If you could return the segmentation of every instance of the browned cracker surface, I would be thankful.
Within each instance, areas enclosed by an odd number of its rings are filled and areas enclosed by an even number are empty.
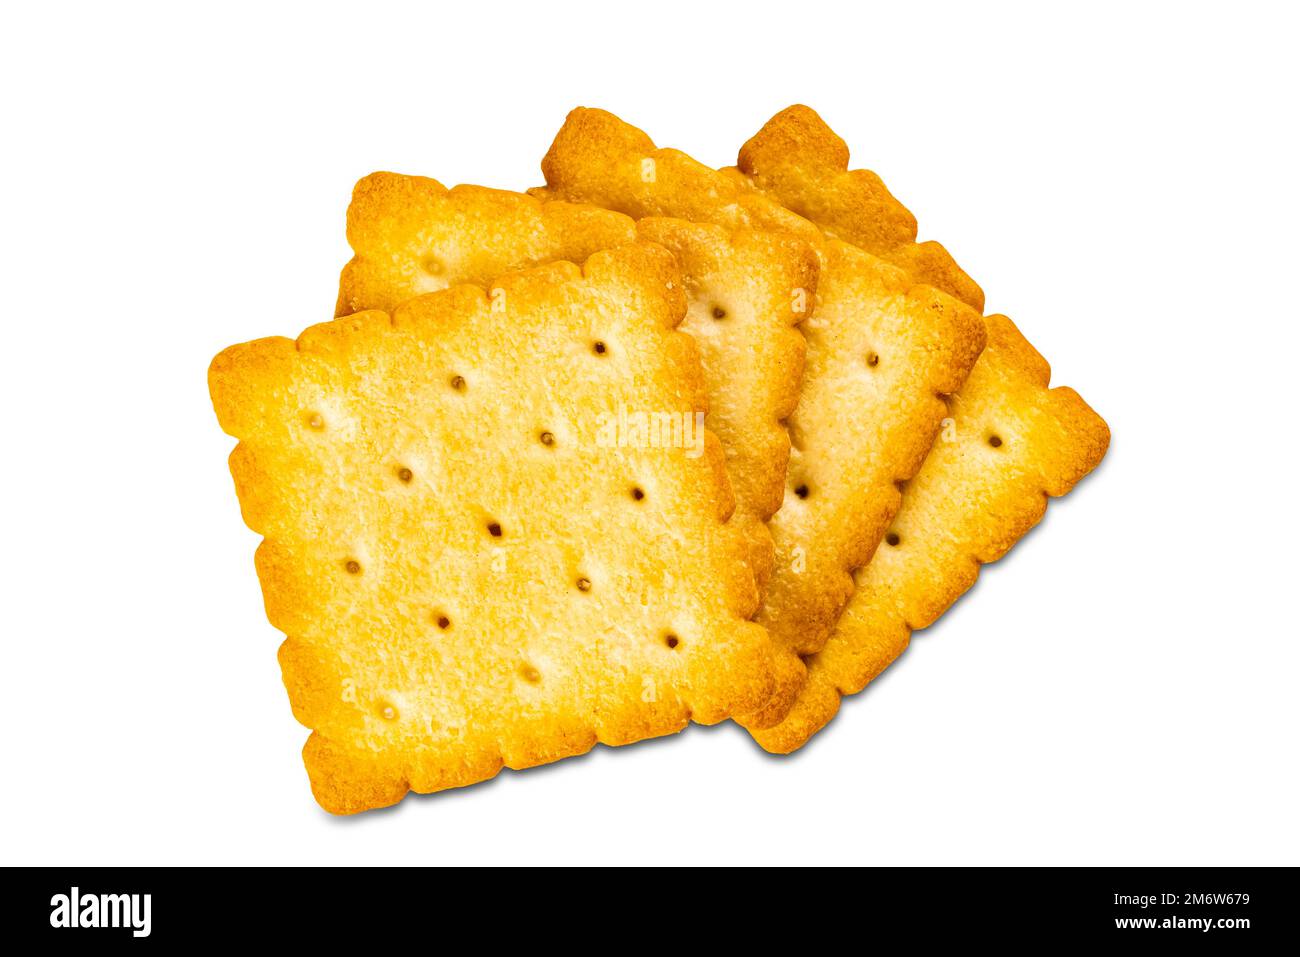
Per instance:
[[[395,803],[409,791],[438,791],[584,752],[597,742],[623,744],[753,709],[769,697],[773,686],[774,646],[751,619],[759,599],[740,533],[726,521],[732,503],[719,443],[710,435],[699,457],[685,449],[612,444],[608,427],[623,409],[690,415],[705,399],[695,340],[676,330],[686,308],[674,257],[658,245],[640,243],[593,255],[583,267],[556,263],[409,300],[392,315],[372,310],[311,327],[297,339],[268,338],[228,348],[213,361],[208,379],[221,428],[239,440],[230,460],[245,522],[264,537],[256,561],[270,621],[287,636],[279,656],[295,716],[313,731],[303,752],[314,794],[327,811],[347,813]]]
[[[819,226],[826,233],[864,249],[906,270],[915,280],[937,287],[982,312],[984,304],[984,292],[956,263],[942,245],[933,241],[917,243],[917,219],[889,193],[879,176],[867,170],[847,170],[848,150],[842,140],[832,134],[833,140],[818,135],[825,127],[813,111],[796,107],[781,114],[741,149],[738,167],[751,184],[768,191],[783,205]]]
[[[755,732],[755,739],[768,751],[787,752],[797,748],[835,716],[842,695],[858,692],[906,648],[912,631],[929,625],[977,580],[980,564],[997,560],[1043,517],[1049,496],[1064,495],[1103,458],[1110,439],[1107,425],[1071,388],[1049,388],[1050,367],[1004,315],[987,316],[988,344],[963,387],[952,398],[952,417],[914,480],[907,486],[886,543],[856,576],[857,589],[823,649],[807,659],[808,679],[795,706],[782,724]],[[887,237],[915,233],[914,221],[871,172],[848,169],[848,148],[810,108],[795,105],[775,117],[741,149],[739,170],[760,192],[802,212],[825,229],[873,250]],[[918,275],[930,275],[947,257],[927,254]]]
[[[412,296],[464,282],[482,283],[511,270],[555,259],[580,260],[598,250],[646,238],[670,249],[680,262],[687,301],[687,316],[680,328],[696,338],[703,364],[709,429],[720,437],[738,507],[733,519],[752,543],[753,566],[761,585],[769,579],[774,549],[766,523],[782,502],[790,440],[784,423],[797,401],[805,342],[794,326],[810,313],[816,295],[818,262],[809,244],[787,234],[745,229],[735,231],[668,218],[634,221],[625,215],[594,206],[540,200],[521,194],[467,185],[448,190],[434,179],[376,172],[357,183],[348,213],[348,237],[355,254],[341,275],[338,315],[371,308],[391,310]]]
[[[680,151],[657,148],[646,134],[602,110],[580,109],[572,111],[543,162],[549,197],[606,206],[635,217],[669,216],[736,229],[786,230],[813,245],[821,262],[817,306],[802,327],[808,346],[800,401],[789,421],[793,448],[783,504],[770,523],[776,546],[776,566],[759,618],[784,650],[776,695],[764,708],[741,719],[750,728],[770,727],[784,716],[804,679],[803,657],[823,646],[853,587],[852,572],[870,559],[900,504],[898,484],[916,474],[947,411],[944,396],[960,387],[984,344],[985,327],[976,311],[932,286],[916,283],[904,270],[851,244],[823,237],[819,228],[742,182],[699,163]]]

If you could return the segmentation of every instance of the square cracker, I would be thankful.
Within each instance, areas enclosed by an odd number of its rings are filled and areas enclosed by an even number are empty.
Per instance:
[[[408,299],[464,283],[486,286],[504,273],[561,260],[579,263],[599,251],[636,241],[636,225],[626,216],[589,205],[522,201],[517,193],[469,185],[448,189],[433,179],[378,171],[357,181],[347,213],[347,238],[355,254],[342,270],[335,316],[339,317],[371,309],[392,312]]]
[[[928,626],[977,580],[980,564],[1000,559],[1045,513],[1048,497],[1064,495],[1103,458],[1110,439],[1107,425],[1071,388],[1049,388],[1050,367],[1006,316],[987,316],[988,344],[968,379],[952,399],[952,418],[914,480],[908,485],[886,545],[856,576],[857,589],[824,648],[808,659],[808,679],[795,706],[782,724],[755,733],[756,740],[769,751],[790,752],[800,746],[835,716],[842,695],[858,692],[906,649],[912,631]],[[888,241],[885,236],[915,235],[915,221],[872,172],[848,169],[849,149],[810,108],[795,105],[774,117],[740,150],[738,174],[759,191],[792,207],[834,233],[873,251]],[[919,275],[947,261],[947,254],[930,253]]]
[[[688,313],[680,328],[696,338],[703,364],[709,428],[721,441],[737,506],[732,518],[752,544],[752,564],[761,589],[770,575],[774,548],[766,523],[782,501],[790,444],[785,422],[797,400],[804,355],[804,338],[794,327],[809,315],[816,295],[818,263],[811,246],[790,234],[746,229],[729,232],[719,227],[663,218],[635,222],[627,216],[594,206],[540,200],[523,194],[465,185],[447,189],[434,179],[381,172],[358,181],[348,212],[347,234],[355,255],[341,273],[337,316],[372,308],[389,311],[416,295],[464,282],[480,284],[511,270],[556,259],[582,260],[595,251],[641,239],[656,242],[674,253],[682,271]]]
[[[847,171],[848,151],[842,140],[832,134],[833,143],[819,133],[830,133],[814,112],[805,107],[792,107],[776,117],[740,150],[738,167],[722,170],[727,174],[741,173],[745,185],[756,187],[789,209],[817,225],[826,235],[837,237],[903,268],[916,280],[942,290],[982,312],[985,298],[982,289],[961,269],[942,245],[934,241],[917,243],[918,225],[914,216],[892,196],[878,176],[867,170]]]
[[[739,532],[726,521],[732,503],[717,439],[707,435],[704,451],[611,443],[606,428],[622,407],[691,417],[704,398],[695,340],[675,330],[686,308],[674,259],[663,247],[641,243],[593,255],[582,268],[561,262],[501,277],[489,288],[465,285],[411,300],[391,315],[373,310],[314,326],[295,340],[270,338],[231,347],[215,357],[208,380],[221,427],[240,440],[229,461],[246,523],[264,536],[256,561],[269,619],[288,636],[278,654],[295,716],[313,731],[303,751],[314,794],[327,811],[348,813],[395,803],[409,790],[428,793],[585,752],[597,742],[621,744],[680,730],[692,719],[708,724],[766,701],[773,685],[773,645],[752,617],[759,599]]]
[[[549,197],[607,206],[636,217],[672,216],[724,226],[788,231],[811,244],[822,262],[815,315],[801,326],[809,345],[799,403],[789,421],[793,447],[784,503],[769,523],[776,543],[776,564],[759,618],[783,650],[776,694],[762,710],[739,718],[750,729],[768,727],[783,719],[806,676],[802,657],[820,650],[853,589],[852,572],[871,558],[900,504],[899,483],[915,475],[947,413],[944,396],[960,387],[984,344],[985,328],[977,311],[936,288],[914,282],[905,271],[848,243],[824,237],[818,227],[755,190],[672,149],[658,149],[645,133],[603,111],[581,108],[571,112],[542,163]]]

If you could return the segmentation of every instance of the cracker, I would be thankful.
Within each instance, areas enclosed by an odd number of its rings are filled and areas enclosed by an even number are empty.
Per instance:
[[[914,480],[908,485],[886,543],[856,576],[857,588],[827,644],[807,661],[809,675],[796,704],[782,724],[755,732],[755,739],[770,752],[792,752],[834,717],[842,695],[857,693],[906,649],[912,631],[930,625],[977,580],[980,564],[998,560],[1043,517],[1049,496],[1064,495],[1102,460],[1109,443],[1109,427],[1074,391],[1065,387],[1049,389],[1050,367],[1004,315],[987,316],[988,344],[965,384],[952,399],[952,418]],[[876,248],[887,230],[880,225],[912,219],[871,172],[848,170],[848,149],[810,108],[795,105],[774,117],[740,152],[739,170],[758,190],[805,213],[821,226],[868,248]]]
[[[448,190],[434,179],[376,172],[357,183],[348,213],[348,237],[355,254],[341,275],[337,315],[373,308],[390,311],[414,295],[463,282],[482,284],[503,272],[554,259],[580,260],[599,249],[644,239],[669,247],[681,265],[689,310],[680,328],[694,336],[700,348],[709,411],[707,425],[721,440],[737,505],[733,519],[751,543],[751,562],[761,588],[769,578],[774,548],[766,523],[782,502],[790,440],[784,423],[797,401],[805,342],[794,326],[808,316],[815,298],[818,263],[811,247],[788,234],[723,228],[663,218],[640,222],[599,207],[540,200],[517,193],[464,185]]]
[[[357,182],[347,214],[347,237],[355,255],[342,272],[335,317],[371,309],[392,312],[409,298],[464,283],[485,286],[503,273],[559,260],[582,262],[596,252],[635,241],[637,228],[628,217],[592,206],[566,203],[521,202],[517,193],[469,185],[448,188],[431,178],[376,172]]]
[[[930,286],[916,283],[901,269],[850,244],[824,237],[818,227],[740,181],[707,167],[676,150],[660,149],[641,131],[600,110],[580,109],[572,111],[543,161],[547,196],[602,205],[638,217],[668,215],[727,227],[789,231],[812,245],[822,263],[815,316],[802,325],[809,346],[799,403],[789,422],[794,446],[783,504],[770,523],[776,546],[776,566],[758,621],[766,625],[783,651],[777,691],[763,710],[740,718],[750,728],[768,727],[783,718],[804,679],[803,657],[823,646],[853,587],[852,572],[870,559],[900,504],[898,484],[916,473],[948,411],[943,397],[960,387],[984,344],[985,328],[976,310]]]
[[[942,245],[933,241],[917,243],[918,224],[914,216],[891,195],[877,174],[866,170],[847,170],[848,149],[809,108],[794,106],[779,114],[740,150],[738,170],[749,183],[776,198],[785,207],[816,224],[826,233],[866,250],[906,270],[916,281],[926,283],[946,292],[982,312],[984,307],[984,294],[980,287],[961,269]]]
[[[215,358],[208,378],[221,428],[240,440],[230,459],[245,521],[265,537],[256,555],[269,619],[288,636],[279,655],[295,716],[313,731],[303,751],[314,794],[327,811],[346,813],[397,803],[409,789],[426,793],[491,778],[501,767],[524,768],[585,752],[597,742],[623,744],[757,707],[772,691],[773,648],[762,627],[749,620],[759,601],[740,535],[726,520],[732,504],[719,443],[708,434],[701,456],[669,442],[615,441],[611,426],[621,412],[675,415],[684,431],[704,398],[697,346],[676,328],[686,308],[674,259],[663,247],[640,243],[593,255],[583,268],[558,262],[500,277],[488,287],[463,285],[411,300],[391,315],[372,310],[311,327],[296,340],[275,337],[231,347]]]

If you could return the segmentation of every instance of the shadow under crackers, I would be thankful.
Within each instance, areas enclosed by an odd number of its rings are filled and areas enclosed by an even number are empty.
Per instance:
[[[834,719],[802,747],[789,755],[773,754],[760,748],[743,728],[728,719],[710,727],[691,723],[681,731],[616,747],[598,744],[586,753],[524,770],[504,768],[492,778],[470,785],[424,794],[411,792],[395,805],[351,815],[333,815],[317,807],[319,814],[339,827],[357,826],[358,822],[399,813],[405,808],[428,803],[464,800],[488,788],[494,788],[521,775],[534,776],[576,771],[599,754],[612,755],[616,761],[643,750],[671,744],[683,734],[702,735],[741,735],[756,753],[775,765],[784,764],[794,766],[818,753],[820,742],[831,734],[838,721],[845,712],[863,708],[868,693],[872,688],[897,679],[898,662],[906,655],[906,651],[858,694],[845,697]],[[983,566],[975,584],[954,602],[934,624],[913,634],[912,640],[925,639],[959,625],[947,624],[969,596],[980,590],[990,576],[996,581],[1001,580],[1000,570],[1013,564],[1013,556],[1024,550],[1024,544],[1037,538],[1040,529],[1046,527],[1055,515],[1073,507],[1078,490],[1088,485],[1107,468],[1114,455],[1113,439],[1111,449],[1101,463],[1078,483],[1070,495],[1052,501],[1043,519],[1019,540],[1003,558]]]
[[[1095,469],[1078,482],[1070,494],[1052,500],[1042,520],[1021,538],[1011,550],[999,560],[982,566],[976,582],[964,593],[931,626],[913,633],[907,649],[861,692],[842,698],[840,708],[830,722],[801,747],[790,754],[776,754],[763,750],[743,729],[731,722],[725,722],[733,731],[749,739],[754,749],[765,758],[777,763],[795,764],[815,754],[822,740],[829,736],[844,713],[865,708],[871,688],[899,679],[893,678],[899,671],[899,663],[917,640],[929,640],[961,625],[950,622],[959,617],[957,613],[970,596],[978,592],[991,576],[995,589],[1003,578],[1002,570],[1014,565],[1016,561],[1032,561],[1031,557],[1012,559],[1022,551],[1033,551],[1024,548],[1025,544],[1037,538],[1041,530],[1047,526],[1054,516],[1076,507],[1075,503],[1079,490],[1092,483],[1096,477],[1105,470],[1114,457],[1114,438],[1107,454]]]
[[[357,822],[397,813],[407,806],[435,802],[458,801],[522,776],[529,777],[559,773],[569,768],[574,771],[601,755],[611,756],[615,760],[620,760],[626,755],[675,742],[683,734],[697,735],[720,733],[724,725],[732,725],[731,721],[723,721],[716,725],[708,726],[691,723],[680,731],[619,746],[611,746],[598,743],[587,752],[546,764],[520,770],[503,767],[494,777],[469,785],[428,793],[409,792],[401,801],[388,807],[372,809],[352,815],[334,815],[317,806],[318,815],[342,827],[350,826]]]

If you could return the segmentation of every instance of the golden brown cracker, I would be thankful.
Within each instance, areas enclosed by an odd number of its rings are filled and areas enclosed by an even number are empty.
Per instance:
[[[886,540],[869,565],[857,571],[855,592],[825,647],[807,660],[808,677],[797,702],[781,725],[755,731],[755,739],[767,750],[786,753],[797,748],[836,714],[841,696],[858,692],[905,649],[913,630],[928,626],[976,581],[980,564],[997,560],[1043,517],[1049,496],[1064,495],[1101,461],[1110,440],[1107,424],[1070,388],[1049,389],[1050,366],[1004,315],[987,316],[988,344],[963,387],[952,397],[952,416],[915,479],[909,483]],[[740,168],[765,195],[790,203],[826,228],[869,247],[880,242],[880,222],[901,208],[871,173],[847,170],[848,150],[808,107],[792,107],[775,116],[741,151]]]
[[[486,285],[502,273],[559,260],[582,262],[596,252],[636,240],[635,224],[624,216],[588,205],[521,201],[517,193],[469,185],[448,189],[434,179],[378,171],[357,182],[347,214],[347,237],[355,255],[342,271],[336,317],[375,308],[391,312],[409,298],[463,283]]]
[[[762,586],[771,572],[773,545],[765,523],[781,504],[790,440],[784,424],[797,399],[804,352],[804,339],[793,327],[810,313],[816,295],[818,260],[808,244],[782,233],[722,228],[663,218],[636,223],[627,216],[598,207],[537,199],[517,193],[471,186],[447,189],[433,179],[378,172],[358,182],[348,214],[348,237],[355,253],[340,279],[339,314],[372,308],[390,310],[415,294],[463,282],[482,283],[503,272],[552,259],[582,259],[596,250],[645,238],[671,249],[681,265],[689,310],[681,328],[697,338],[704,367],[709,429],[721,438],[737,503],[735,521],[753,544],[752,563]]]
[[[754,189],[743,179],[725,176],[676,149],[657,148],[648,135],[604,110],[579,108],[570,112],[541,163],[547,187],[530,190],[531,194],[605,207],[636,217],[670,217],[734,228],[750,228],[783,231],[820,245],[824,236],[817,226]]]
[[[487,287],[463,285],[408,301],[392,315],[372,310],[314,326],[295,340],[274,337],[231,347],[214,359],[208,379],[221,427],[239,440],[230,462],[246,523],[265,537],[256,555],[269,619],[288,636],[279,654],[296,718],[314,731],[303,751],[314,794],[327,811],[348,813],[398,802],[407,791],[432,792],[584,752],[597,742],[620,744],[680,730],[692,719],[708,724],[761,704],[772,691],[773,645],[752,617],[759,599],[739,531],[726,521],[732,502],[717,439],[707,435],[702,452],[618,434],[620,415],[676,416],[683,432],[705,399],[697,345],[678,330],[686,305],[674,259],[663,247],[640,243],[593,255],[582,268],[559,262],[499,277]]]
[[[770,523],[776,546],[776,567],[759,618],[784,650],[776,695],[762,710],[741,719],[748,727],[761,728],[778,722],[793,702],[805,670],[799,657],[819,650],[853,589],[852,572],[870,559],[900,503],[898,484],[916,473],[947,411],[943,396],[959,388],[984,344],[985,330],[977,312],[941,291],[913,281],[904,271],[850,244],[823,237],[819,228],[737,179],[704,166],[680,151],[656,148],[647,135],[602,110],[578,109],[570,114],[543,162],[547,196],[602,205],[638,218],[665,215],[736,228],[782,229],[812,244],[821,262],[818,300],[813,317],[802,325],[809,346],[799,403],[789,421],[793,447],[784,503]]]
[[[776,197],[782,205],[819,226],[827,234],[840,238],[903,268],[916,280],[939,288],[982,312],[985,301],[983,292],[938,242],[917,243],[917,223],[915,217],[891,195],[879,177],[869,170],[848,170],[848,147],[810,108],[795,105],[778,114],[741,148],[736,170],[761,191]]]

